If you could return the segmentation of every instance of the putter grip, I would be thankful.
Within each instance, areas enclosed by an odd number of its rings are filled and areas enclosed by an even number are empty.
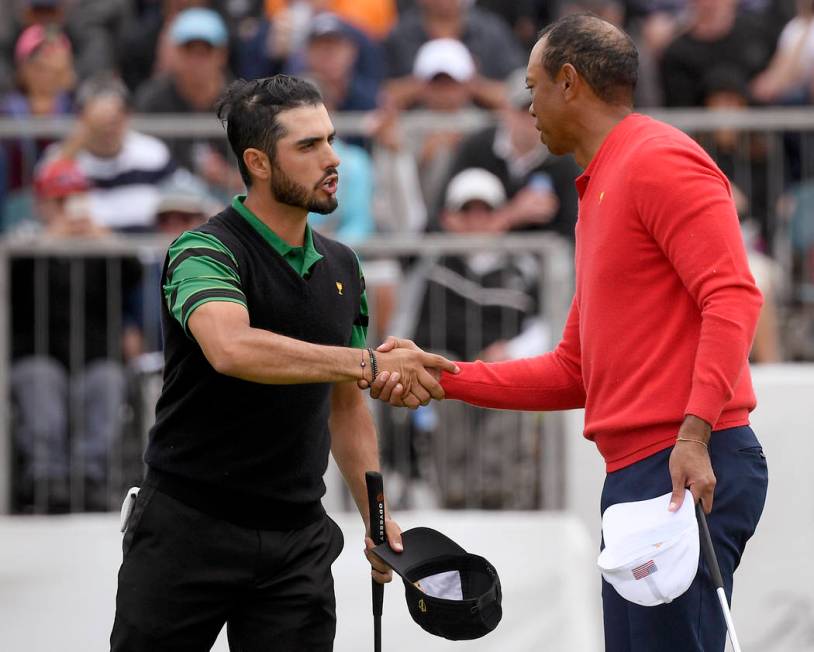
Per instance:
[[[708,567],[710,571],[712,581],[716,589],[723,587],[723,581],[720,569],[713,546],[705,514],[700,502],[696,504],[696,514],[699,526],[701,547]]]
[[[377,546],[385,541],[385,510],[383,492],[383,482],[382,475],[377,472],[368,471],[365,475],[367,489],[371,538]]]
[[[385,512],[382,475],[378,472],[367,471],[365,475],[368,498],[370,533],[373,541],[377,546],[385,541]],[[381,617],[383,610],[383,585],[372,579],[372,606],[374,616]]]

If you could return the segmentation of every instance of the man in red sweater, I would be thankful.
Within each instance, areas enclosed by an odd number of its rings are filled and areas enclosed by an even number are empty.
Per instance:
[[[747,360],[762,299],[750,273],[728,181],[704,151],[681,131],[631,111],[639,59],[634,45],[625,33],[594,16],[576,15],[561,19],[545,29],[530,56],[526,79],[532,95],[532,111],[543,143],[556,155],[572,153],[585,172],[576,180],[580,201],[576,237],[576,291],[561,341],[553,352],[535,358],[496,363],[460,363],[460,374],[442,374],[445,396],[486,407],[519,410],[557,410],[585,407],[585,437],[595,442],[607,465],[602,497],[602,511],[614,503],[650,499],[673,491],[669,510],[678,510],[687,487],[709,515],[709,523],[730,600],[734,570],[762,512],[767,486],[767,467],[760,445],[748,424],[755,401]],[[626,601],[603,581],[606,652],[723,651],[726,630],[704,562],[688,592],[669,604],[646,608]],[[416,406],[417,400],[394,378],[381,374],[371,389],[373,395],[398,405]],[[414,346],[410,341],[390,339],[381,348]]]

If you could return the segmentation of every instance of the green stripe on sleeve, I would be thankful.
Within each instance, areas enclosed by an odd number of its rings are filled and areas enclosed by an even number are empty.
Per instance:
[[[203,258],[217,264],[228,274],[239,275],[236,263],[230,257],[223,253],[214,249],[199,247],[192,247],[182,250],[169,264],[166,278],[170,283],[177,268],[186,261],[190,259],[199,259]]]
[[[177,256],[187,250],[197,248],[209,249],[219,252],[229,258],[234,265],[235,271],[237,268],[237,260],[229,249],[215,236],[211,234],[195,231],[187,231],[182,234],[172,243],[169,249],[170,269],[174,263]]]
[[[202,290],[194,293],[188,297],[181,307],[181,322],[185,328],[189,317],[194,310],[201,305],[210,301],[231,301],[245,305],[245,298],[242,292],[234,290],[227,290],[223,289],[213,290]]]
[[[163,291],[165,300],[172,315],[186,331],[189,317],[198,306],[210,301],[228,301],[247,305],[241,286],[237,263],[231,252],[215,236],[197,232],[186,232],[175,241],[168,252],[169,260]]]

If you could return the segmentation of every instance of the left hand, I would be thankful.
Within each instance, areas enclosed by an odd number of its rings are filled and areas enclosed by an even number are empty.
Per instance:
[[[684,499],[685,489],[689,488],[696,503],[701,499],[702,507],[707,514],[711,513],[716,482],[707,447],[700,442],[707,443],[711,436],[711,426],[697,417],[688,414],[679,430],[678,437],[695,441],[677,441],[670,456],[669,467],[673,488],[669,511],[674,512],[679,509]]]
[[[371,565],[371,575],[375,581],[381,584],[392,582],[392,569],[377,556],[370,552],[376,545],[367,532],[365,539],[365,554]],[[393,519],[386,519],[385,524],[385,534],[387,541],[392,549],[397,552],[401,552],[403,549],[400,526]]]

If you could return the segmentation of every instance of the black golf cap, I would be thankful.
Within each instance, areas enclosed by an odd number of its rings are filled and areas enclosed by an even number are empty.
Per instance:
[[[500,580],[494,567],[484,558],[467,552],[459,545],[438,531],[423,526],[402,532],[403,552],[396,553],[385,543],[374,548],[373,552],[395,570],[403,579],[407,604],[413,618],[426,632],[452,640],[478,639],[496,628],[502,617]]]

